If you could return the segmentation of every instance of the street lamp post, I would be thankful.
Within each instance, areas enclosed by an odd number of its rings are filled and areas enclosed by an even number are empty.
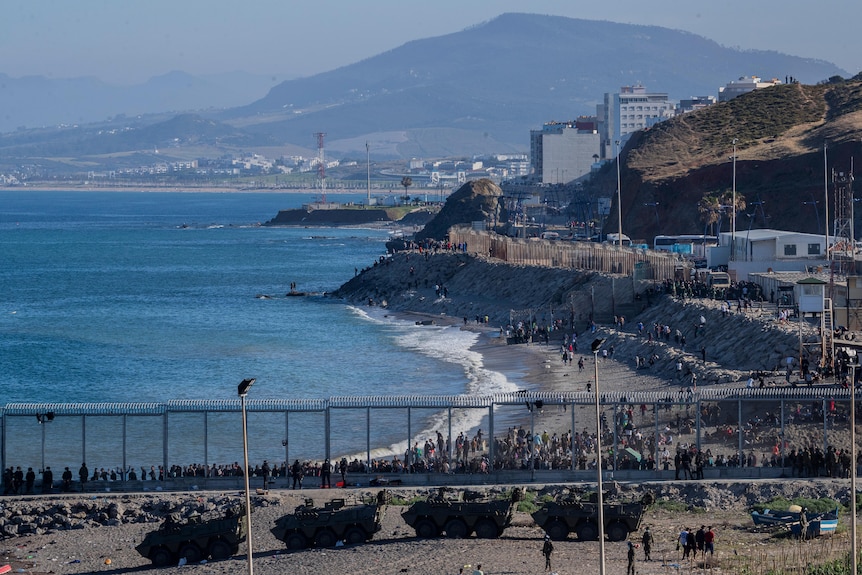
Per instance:
[[[598,353],[604,341],[604,338],[597,338],[592,342],[591,347],[594,357],[594,368],[596,427],[597,481],[598,530],[599,546],[599,554],[600,566],[599,575],[605,575],[605,553],[604,540],[605,532],[604,528],[602,460],[601,431],[600,399],[598,372]]]
[[[736,225],[736,171],[737,149],[738,138],[734,138],[732,141],[733,146],[732,163],[732,228],[731,247],[730,260],[735,261],[735,247]]]
[[[246,397],[249,390],[256,380],[253,378],[248,378],[243,380],[238,386],[238,394],[241,400],[244,465],[245,496],[247,527],[247,546],[248,574],[253,575],[253,556],[252,533],[251,510],[249,479],[248,444],[246,406]]]
[[[620,141],[616,141],[617,151],[616,163],[617,175],[617,191],[618,213],[618,244],[621,248],[623,244],[622,236],[623,232],[622,231],[621,202],[621,190],[620,167],[620,158],[621,152],[620,147]]]

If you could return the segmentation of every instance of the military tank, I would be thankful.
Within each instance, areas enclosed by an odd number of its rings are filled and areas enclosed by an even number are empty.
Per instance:
[[[599,538],[597,499],[594,494],[587,502],[570,495],[547,502],[531,515],[537,525],[544,530],[551,539],[560,541],[567,539],[570,533],[575,533],[580,541],[593,541]],[[629,534],[639,528],[644,508],[644,501],[623,503],[603,503],[604,532],[610,541],[622,541],[628,538]]]
[[[134,548],[143,556],[149,559],[153,565],[161,567],[176,564],[182,559],[189,563],[196,563],[208,558],[214,560],[221,560],[229,558],[238,552],[239,546],[247,537],[247,523],[243,504],[230,507],[222,514],[212,517],[193,515],[184,519],[176,513],[169,514],[158,529],[147,534],[143,541]]]
[[[379,492],[373,500],[354,505],[346,506],[344,498],[334,499],[321,507],[315,507],[313,499],[306,499],[304,504],[296,508],[294,512],[278,519],[271,531],[277,539],[283,541],[289,550],[298,550],[313,546],[320,547],[334,547],[339,540],[349,544],[360,544],[372,539],[374,534],[379,531],[386,504],[392,499],[386,490]]]
[[[451,538],[465,538],[475,533],[478,538],[498,538],[511,522],[515,504],[523,498],[523,492],[517,488],[513,490],[511,496],[505,499],[486,499],[473,492],[467,491],[452,497],[446,495],[445,488],[441,488],[437,493],[424,500],[413,503],[402,515],[404,521],[414,529],[418,537],[425,538],[439,537],[443,534]]]

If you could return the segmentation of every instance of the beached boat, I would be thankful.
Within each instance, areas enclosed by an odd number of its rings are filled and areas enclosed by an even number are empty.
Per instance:
[[[789,510],[784,511],[765,509],[761,512],[753,511],[751,515],[755,525],[788,525],[792,529],[795,524],[801,533],[800,520],[803,511],[797,506],[792,506]],[[809,523],[809,533],[812,529],[811,527],[816,521],[818,524],[817,529],[817,533],[830,531],[834,532],[838,519],[838,507],[833,512],[806,512],[806,517]]]
[[[753,511],[751,515],[755,525],[761,525],[790,524],[800,521],[802,510],[799,506],[795,505],[786,510],[779,510],[765,509],[761,512]],[[832,516],[837,517],[838,509],[833,512],[828,513],[818,512],[806,512],[806,516],[809,522],[828,516]]]

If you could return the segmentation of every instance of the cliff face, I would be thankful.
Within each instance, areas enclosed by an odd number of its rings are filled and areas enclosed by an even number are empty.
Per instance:
[[[697,204],[706,196],[716,196],[733,189],[733,146],[736,139],[736,188],[747,207],[737,212],[737,230],[767,227],[817,233],[826,223],[816,216],[823,214],[824,190],[824,144],[828,149],[828,171],[850,172],[852,158],[862,156],[859,142],[862,137],[862,82],[850,81],[845,83],[810,86],[790,84],[755,91],[699,111],[680,116],[633,135],[620,156],[623,231],[634,239],[650,240],[657,234],[704,233],[706,221]],[[613,203],[606,229],[616,232],[616,166],[609,163],[589,186],[597,193],[611,196]],[[729,211],[722,215],[724,232],[728,230]]]

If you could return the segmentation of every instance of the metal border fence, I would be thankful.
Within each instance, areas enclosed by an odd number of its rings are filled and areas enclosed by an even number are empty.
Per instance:
[[[521,406],[566,407],[571,415],[571,430],[576,430],[575,407],[594,406],[595,395],[587,392],[552,393],[548,392],[518,392],[483,396],[463,395],[344,396],[321,399],[247,399],[248,413],[284,413],[284,432],[287,437],[290,414],[319,413],[323,414],[325,457],[333,461],[332,444],[331,414],[335,410],[344,410],[364,415],[366,460],[371,463],[371,431],[374,426],[371,409],[399,409],[407,412],[404,436],[410,446],[415,439],[412,418],[412,410],[432,410],[449,411],[448,445],[453,446],[452,409],[473,409],[486,411],[488,438],[499,437],[495,425],[495,412],[506,406]],[[779,405],[780,427],[776,432],[782,437],[789,407],[803,402],[822,405],[822,444],[824,452],[830,443],[830,433],[835,429],[834,422],[827,421],[827,413],[835,411],[836,406],[849,407],[851,390],[838,386],[824,386],[785,388],[767,388],[701,389],[696,391],[602,392],[599,398],[602,408],[616,411],[624,406],[645,404],[652,407],[655,414],[655,461],[658,461],[659,411],[670,406],[689,406],[695,421],[695,436],[692,444],[699,448],[703,439],[703,428],[700,415],[703,403],[723,402],[736,405],[736,452],[744,455],[746,450],[743,426],[743,410],[763,401]],[[170,461],[168,423],[171,414],[190,413],[208,414],[213,413],[240,413],[240,400],[178,400],[165,403],[10,403],[0,409],[2,425],[0,452],[3,468],[7,468],[7,433],[9,418],[25,416],[81,417],[81,457],[86,460],[87,418],[119,415],[123,420],[122,436],[123,464],[126,460],[125,418],[129,416],[141,416],[162,419],[159,426],[163,431],[163,466],[168,470]],[[487,455],[491,462],[495,461],[495,441],[489,441]],[[620,445],[617,426],[613,424],[613,446]],[[46,425],[42,425],[42,452],[44,457]],[[285,441],[285,462],[290,460]],[[615,459],[608,465],[615,470],[617,463]],[[529,416],[532,435],[532,408]],[[573,456],[571,471],[576,470]],[[726,474],[734,474],[733,470],[725,470]],[[205,430],[203,442],[208,442]]]

